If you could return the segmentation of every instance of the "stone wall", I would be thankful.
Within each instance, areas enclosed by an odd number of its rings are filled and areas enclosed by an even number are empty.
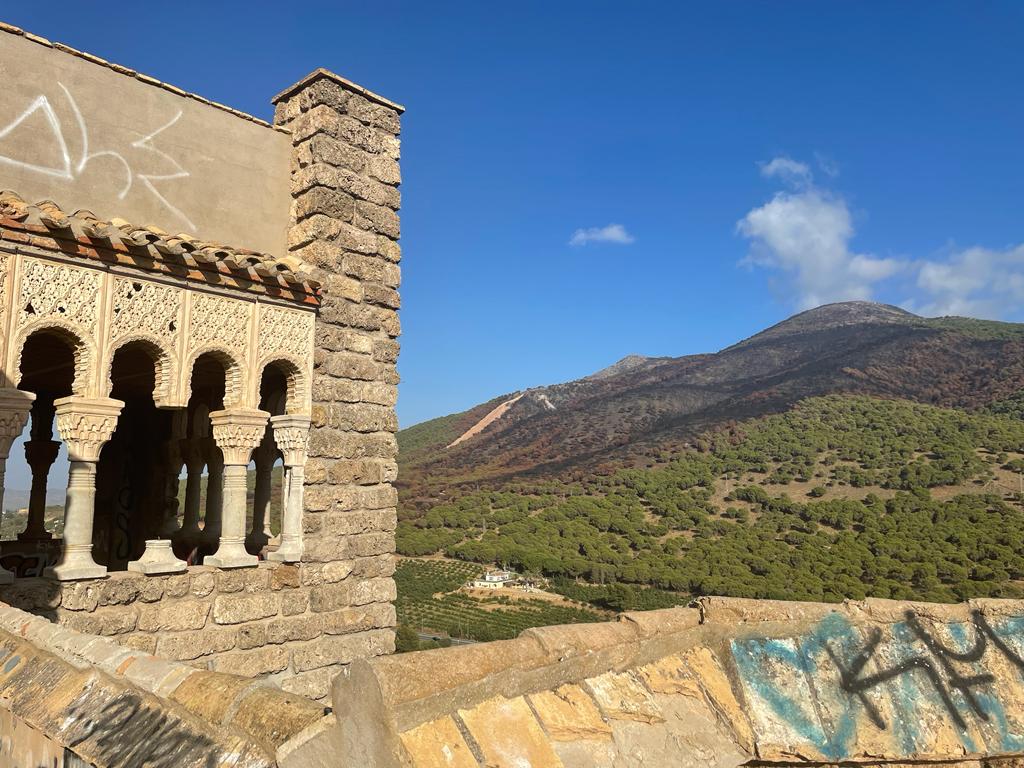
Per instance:
[[[532,629],[513,640],[357,661],[332,684],[336,725],[303,744],[307,756],[346,754],[354,764],[375,768],[465,768],[529,766],[540,768],[657,768],[820,765],[1011,767],[1024,764],[1024,601],[980,600],[957,606],[871,600],[833,605],[707,598],[694,608],[624,614],[617,622]]]
[[[88,764],[104,768],[205,768],[230,765],[239,768],[270,768],[332,720],[323,706],[243,677],[199,670],[122,647],[108,639],[75,632],[5,605],[0,612],[0,765],[16,768],[79,768]]]
[[[311,436],[305,472],[304,561],[327,572],[345,571],[354,559],[392,556],[395,550],[397,450],[396,428],[399,284],[399,118],[402,108],[322,69],[276,98],[276,123],[293,132],[291,178],[293,224],[288,237],[290,251],[303,260],[323,287],[322,308],[316,324]],[[363,638],[355,631],[351,642],[363,642],[366,656],[393,651],[393,639],[373,630]],[[394,597],[391,586],[374,587],[375,602],[366,609],[394,618],[386,603]],[[339,592],[331,608],[338,612],[355,605]],[[338,665],[348,661],[348,654],[336,655]],[[390,585],[390,571],[377,577]],[[363,594],[357,587],[350,594]]]
[[[146,576],[132,572],[115,572],[106,580],[66,583],[40,578],[23,578],[0,588],[0,601],[48,618],[67,629],[108,637],[126,648],[218,672],[265,679],[287,690],[315,700],[327,697],[331,680],[343,664],[357,658],[389,652],[393,647],[394,606],[393,558],[386,554],[324,564],[289,565],[264,562],[254,569],[221,570],[201,566],[189,568],[188,573],[166,576]]]

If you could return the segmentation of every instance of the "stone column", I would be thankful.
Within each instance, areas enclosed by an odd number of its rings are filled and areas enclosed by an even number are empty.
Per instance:
[[[204,445],[206,458],[207,480],[207,492],[201,541],[206,552],[212,553],[219,541],[222,528],[223,494],[224,460],[222,453],[213,438],[205,438]]]
[[[2,388],[0,392],[0,514],[3,510],[3,491],[5,483],[6,462],[13,442],[23,431],[28,419],[32,404],[35,399],[35,394],[11,388]],[[0,567],[0,584],[13,582],[14,574]]]
[[[111,438],[124,405],[123,401],[107,398],[90,398],[71,396],[55,401],[58,432],[68,447],[70,464],[64,520],[63,549],[62,556],[56,565],[45,569],[44,574],[62,581],[103,577],[106,573],[106,567],[96,564],[92,557],[96,467],[102,447]]]
[[[253,409],[237,408],[210,413],[214,438],[223,455],[224,466],[222,531],[216,553],[204,559],[204,564],[225,568],[236,568],[256,565],[259,559],[245,550],[246,518],[246,482],[247,470],[251,455],[262,439],[270,413]]]
[[[312,381],[312,420],[304,479],[304,531],[302,557],[309,567],[332,561],[351,560],[356,578],[368,581],[360,590],[366,604],[391,602],[395,594],[392,579],[397,495],[393,486],[397,473],[396,421],[399,285],[399,135],[402,107],[325,70],[318,70],[276,98],[275,123],[292,130],[292,169],[293,221],[289,233],[289,252],[302,260],[322,286],[322,306],[315,325],[316,349]],[[354,626],[350,642],[379,650],[389,645],[388,639],[377,641],[384,627],[363,631]],[[352,589],[347,580],[326,588],[338,588],[339,606]]]
[[[53,535],[45,529],[45,513],[48,477],[49,472],[59,453],[60,442],[52,439],[52,428],[54,416],[54,407],[52,401],[38,399],[32,404],[30,440],[24,444],[25,457],[32,473],[31,488],[28,509],[28,519],[26,529],[17,535],[20,541],[50,541]]]
[[[182,455],[185,465],[187,474],[182,528],[178,531],[176,538],[184,545],[191,549],[200,539],[202,532],[198,525],[200,513],[202,471],[205,466],[205,460],[202,446],[197,439],[182,440]]]
[[[269,527],[272,490],[272,472],[274,463],[277,457],[277,448],[268,429],[259,446],[254,452],[255,470],[254,500],[252,526],[247,537],[247,546],[254,550],[262,549],[270,539]]]
[[[267,559],[284,562],[297,562],[301,560],[303,548],[302,531],[304,473],[311,420],[310,417],[287,414],[270,418],[275,442],[282,453],[287,480],[285,484],[287,491],[283,505],[281,537],[280,545],[277,550],[268,554]]]

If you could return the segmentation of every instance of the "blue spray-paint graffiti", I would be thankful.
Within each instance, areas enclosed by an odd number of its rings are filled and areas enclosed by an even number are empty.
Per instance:
[[[944,640],[912,611],[885,632],[876,626],[861,631],[839,613],[829,614],[809,634],[789,639],[749,639],[732,641],[732,652],[742,684],[749,694],[770,711],[772,718],[801,740],[809,743],[831,760],[849,757],[858,737],[858,728],[869,727],[892,733],[894,748],[908,755],[926,747],[926,734],[916,710],[929,706],[944,712],[954,733],[968,753],[980,752],[973,734],[981,734],[989,751],[1018,751],[1024,748],[1024,723],[1011,719],[999,694],[999,682],[983,661],[987,654],[997,653],[1017,676],[1024,680],[1024,617],[1006,619],[994,625],[978,610],[972,614],[970,623],[943,624]],[[828,699],[824,708],[812,698]],[[892,713],[887,719],[880,702]]]

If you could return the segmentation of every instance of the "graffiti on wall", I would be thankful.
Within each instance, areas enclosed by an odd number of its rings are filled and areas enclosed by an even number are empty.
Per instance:
[[[1024,616],[991,621],[977,610],[967,622],[932,623],[908,610],[901,621],[889,627],[855,627],[840,613],[829,614],[809,634],[795,638],[733,640],[732,653],[757,729],[763,740],[781,745],[805,746],[829,759],[842,759],[885,746],[894,756],[926,753],[945,739],[953,739],[969,753],[1024,750]]]
[[[22,111],[0,126],[0,165],[7,165],[62,181],[73,182],[83,176],[92,162],[104,157],[112,161],[104,170],[108,173],[116,172],[118,180],[117,199],[123,200],[131,194],[149,194],[193,232],[196,227],[186,214],[166,197],[166,182],[187,178],[191,175],[177,160],[156,146],[158,137],[177,123],[183,115],[179,109],[164,123],[123,147],[92,147],[89,125],[70,90],[62,83],[58,82],[61,98],[71,116],[71,125],[61,118],[50,97],[45,94],[38,95]],[[32,140],[13,141],[19,132],[23,134],[31,132]]]

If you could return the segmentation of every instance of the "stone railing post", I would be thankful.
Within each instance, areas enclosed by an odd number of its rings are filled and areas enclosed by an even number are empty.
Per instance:
[[[55,566],[45,569],[44,574],[62,581],[104,577],[107,571],[106,567],[96,564],[92,556],[96,469],[101,450],[111,438],[124,405],[123,401],[107,398],[90,398],[71,396],[55,400],[57,430],[67,446],[70,463],[64,519],[63,550],[60,560]]]
[[[322,305],[316,323],[309,450],[304,472],[303,562],[314,568],[326,562],[351,561],[360,578],[374,581],[370,603],[391,601],[397,494],[393,486],[397,473],[396,421],[399,286],[400,118],[403,107],[327,71],[319,69],[275,98],[277,124],[292,130],[292,225],[289,232],[289,248],[322,284]],[[338,583],[339,594],[345,594],[346,585]]]
[[[304,472],[311,421],[309,417],[286,414],[270,418],[274,439],[283,456],[286,478],[284,482],[285,494],[283,503],[280,545],[277,550],[268,554],[268,559],[283,562],[297,562],[301,559],[303,550],[302,531]]]
[[[258,558],[248,553],[245,548],[246,528],[246,479],[248,465],[252,454],[262,439],[270,413],[253,409],[237,408],[210,413],[214,440],[222,452],[224,465],[223,476],[222,528],[217,551],[204,559],[204,564],[225,568],[237,568],[257,565]]]
[[[32,393],[10,388],[0,389],[0,519],[3,511],[6,464],[12,444],[16,438],[20,436],[26,425],[33,402],[36,396]],[[14,574],[0,567],[0,583],[12,583]]]

